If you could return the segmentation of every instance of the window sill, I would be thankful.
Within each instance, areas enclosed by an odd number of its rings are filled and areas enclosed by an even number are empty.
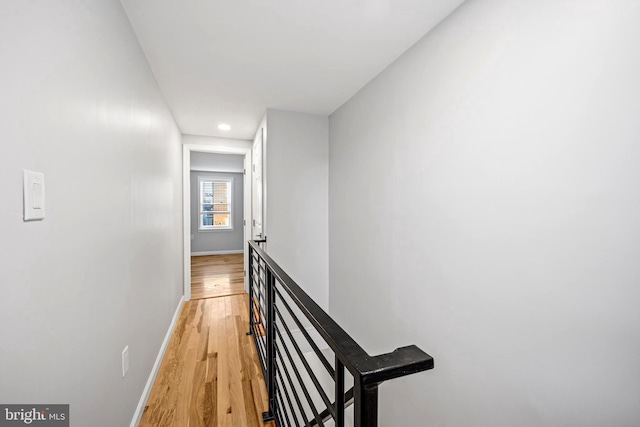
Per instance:
[[[197,231],[200,232],[211,232],[228,231],[232,231],[235,229],[232,227],[221,227],[219,228],[201,228]]]

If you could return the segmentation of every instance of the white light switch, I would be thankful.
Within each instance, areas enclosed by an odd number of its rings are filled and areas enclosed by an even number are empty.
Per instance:
[[[44,174],[27,170],[23,170],[23,192],[24,214],[24,221],[41,220],[45,218],[45,197]]]

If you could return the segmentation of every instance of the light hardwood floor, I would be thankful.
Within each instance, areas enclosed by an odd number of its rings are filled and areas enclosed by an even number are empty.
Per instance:
[[[223,255],[195,256],[191,257],[191,299],[197,299],[239,294],[244,292],[244,254],[229,254]]]
[[[266,389],[252,337],[245,334],[248,329],[248,294],[188,301],[183,307],[162,362],[139,426],[143,427],[158,426],[191,427],[197,426],[238,427],[263,427],[261,416],[267,405]]]

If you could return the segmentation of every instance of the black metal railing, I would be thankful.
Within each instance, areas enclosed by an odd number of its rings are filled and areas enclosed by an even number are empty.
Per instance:
[[[397,349],[390,353],[371,357],[272,260],[256,241],[249,241],[249,303],[250,317],[249,334],[253,335],[268,391],[268,411],[263,414],[264,421],[274,420],[278,427],[298,427],[329,426],[344,427],[348,415],[352,420],[347,423],[356,427],[376,427],[378,416],[378,387],[382,382],[434,368],[433,358],[414,345]],[[353,402],[353,415],[346,410]],[[346,390],[352,382],[353,387]]]

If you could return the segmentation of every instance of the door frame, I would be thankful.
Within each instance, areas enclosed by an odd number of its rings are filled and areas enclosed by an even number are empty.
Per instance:
[[[251,168],[252,161],[251,154],[251,147],[235,147],[230,145],[218,146],[213,146],[197,144],[183,144],[183,256],[183,279],[184,277],[183,290],[184,300],[187,301],[191,299],[191,211],[190,156],[191,152],[199,152],[221,154],[235,154],[244,156],[244,167],[245,171],[243,187],[243,205],[244,257],[245,270],[244,285],[245,291],[248,290],[248,278],[246,274],[248,262],[248,242],[251,238],[251,187],[252,183]]]

